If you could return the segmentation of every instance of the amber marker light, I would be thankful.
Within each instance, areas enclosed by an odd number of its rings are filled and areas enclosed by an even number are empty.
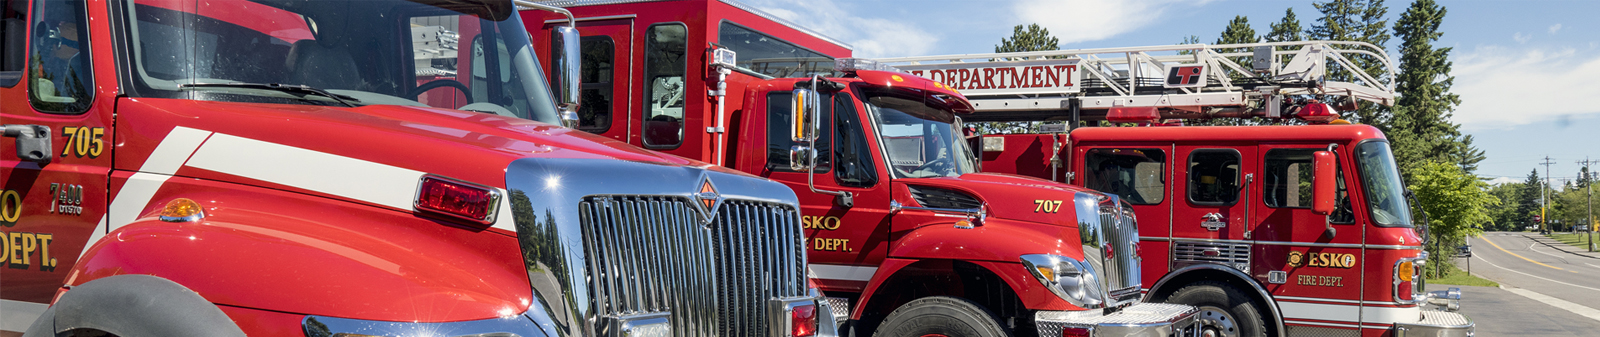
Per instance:
[[[196,202],[187,198],[178,198],[170,201],[163,208],[159,216],[160,220],[168,222],[193,222],[204,218],[204,213],[200,205]]]
[[[1397,273],[1398,273],[1399,279],[1403,282],[1412,282],[1414,274],[1414,269],[1412,261],[1404,261],[1399,264]]]

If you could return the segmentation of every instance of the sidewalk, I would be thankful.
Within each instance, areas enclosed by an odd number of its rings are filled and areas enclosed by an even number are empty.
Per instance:
[[[1560,251],[1579,256],[1600,260],[1600,252],[1589,252],[1582,248],[1562,243],[1546,236],[1537,234],[1522,233],[1521,235],[1549,247]],[[1600,233],[1595,236],[1600,237]]]

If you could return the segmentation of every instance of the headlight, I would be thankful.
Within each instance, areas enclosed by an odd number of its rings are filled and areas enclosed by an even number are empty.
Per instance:
[[[1103,307],[1104,291],[1100,288],[1097,273],[1084,262],[1065,256],[1042,254],[1029,254],[1020,257],[1022,263],[1036,279],[1058,296],[1076,306],[1087,309],[1094,309]]]

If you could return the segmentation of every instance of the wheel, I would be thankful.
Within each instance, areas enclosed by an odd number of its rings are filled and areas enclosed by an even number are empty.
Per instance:
[[[430,90],[441,87],[449,87],[454,88],[462,92],[465,97],[470,101],[472,97],[470,90],[466,85],[459,81],[447,79],[439,79],[421,85],[415,88],[408,93],[408,96],[413,99],[417,99],[423,93]]]
[[[1221,282],[1200,282],[1180,289],[1167,298],[1166,303],[1184,304],[1194,306],[1200,310],[1199,317],[1202,324],[1202,337],[1263,337],[1267,335],[1262,311],[1251,297],[1234,287]]]
[[[992,313],[980,306],[968,300],[952,297],[935,296],[922,298],[906,303],[890,313],[873,335],[879,337],[1006,337],[1010,334],[1001,327]]]

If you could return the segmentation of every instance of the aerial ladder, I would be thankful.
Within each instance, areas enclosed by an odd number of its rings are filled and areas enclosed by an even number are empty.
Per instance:
[[[1078,121],[1149,122],[1190,119],[1235,118],[1301,119],[1314,124],[1337,121],[1337,111],[1355,110],[1361,101],[1388,106],[1395,103],[1395,66],[1381,47],[1362,42],[1330,41],[1299,41],[1238,44],[1200,44],[886,58],[875,59],[881,66],[930,78],[955,88],[972,101],[978,110],[967,121],[1071,121],[1074,127]],[[1370,65],[1380,72],[1370,73],[1361,65]]]

